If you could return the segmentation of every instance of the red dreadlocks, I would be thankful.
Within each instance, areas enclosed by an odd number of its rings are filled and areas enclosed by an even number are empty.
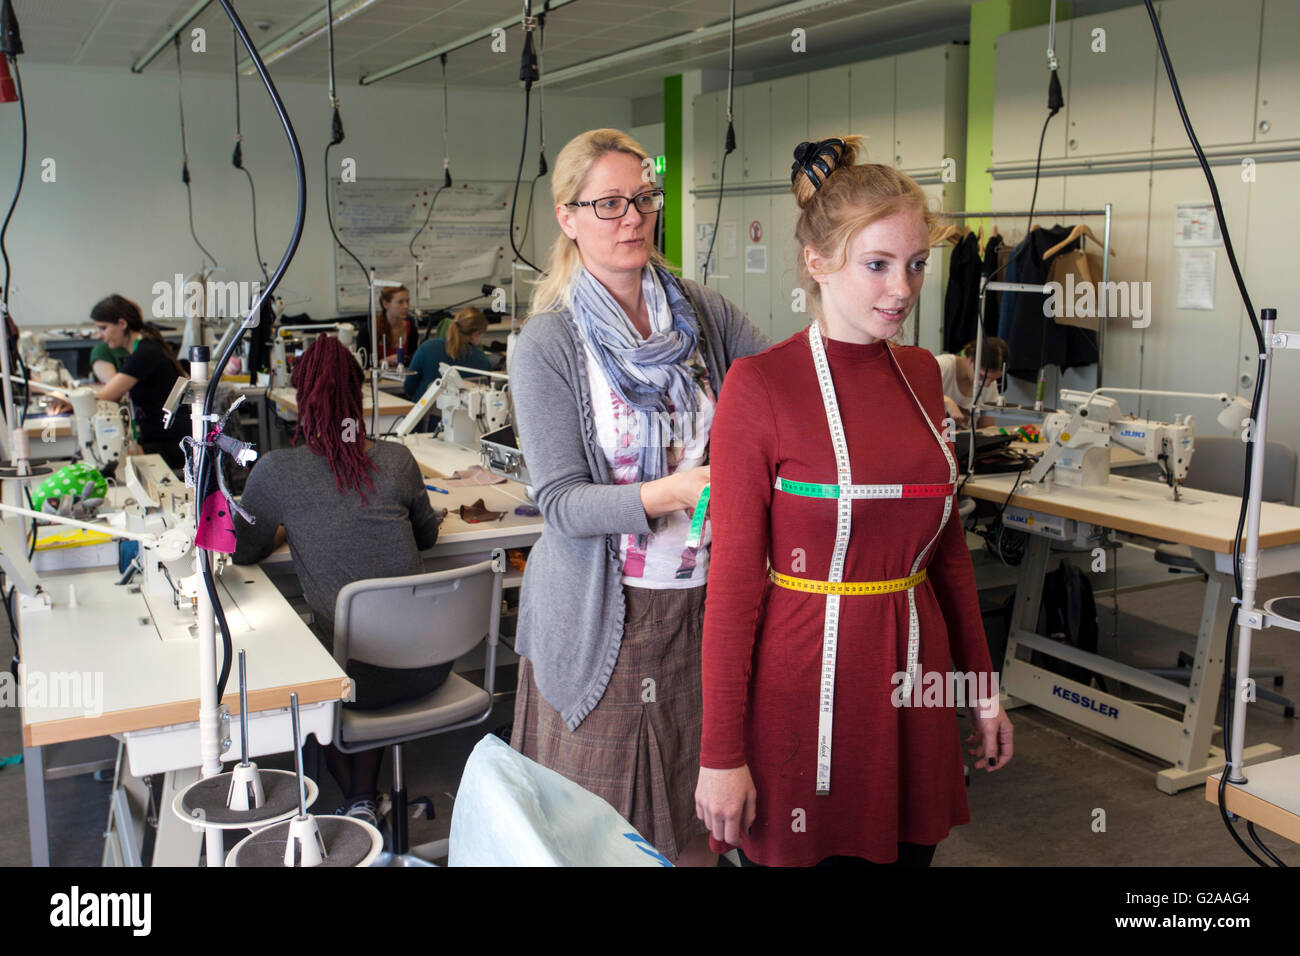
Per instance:
[[[298,423],[293,444],[302,436],[312,451],[326,458],[333,472],[338,490],[345,493],[356,488],[364,504],[366,499],[362,485],[373,491],[373,483],[367,471],[379,469],[364,452],[364,429],[361,391],[363,376],[358,362],[334,336],[320,335],[298,360],[292,371],[291,382],[297,391]]]

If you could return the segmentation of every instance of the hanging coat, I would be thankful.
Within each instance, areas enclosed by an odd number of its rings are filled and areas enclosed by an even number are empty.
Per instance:
[[[1098,358],[1095,333],[1071,326],[1058,325],[1053,318],[1044,315],[1045,294],[1021,292],[1017,294],[1008,344],[1012,355],[1007,373],[1023,380],[1036,382],[1039,368],[1044,365],[1054,365],[1063,370],[1074,367],[1095,364]],[[1046,283],[1053,261],[1043,259],[1043,253],[1066,238],[1071,227],[1059,226],[1032,230],[1027,238],[1016,250],[1013,261],[1016,282],[1039,284]],[[1077,240],[1061,251],[1079,248]]]

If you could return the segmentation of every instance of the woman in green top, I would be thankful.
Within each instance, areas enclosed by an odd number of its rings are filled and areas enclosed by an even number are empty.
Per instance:
[[[180,405],[169,429],[163,425],[163,406],[177,378],[185,374],[171,349],[157,330],[145,324],[138,305],[120,295],[112,295],[98,302],[90,312],[101,340],[111,349],[121,349],[127,354],[122,366],[96,393],[99,400],[117,402],[129,395],[133,407],[138,439],[144,453],[157,453],[173,468],[180,468],[185,459],[179,441],[190,433],[189,405]],[[55,413],[70,410],[68,403],[57,401],[50,406]]]
[[[430,385],[440,377],[440,363],[491,371],[491,363],[485,352],[478,347],[487,326],[486,316],[477,308],[467,307],[459,311],[449,326],[446,337],[427,340],[417,350],[411,361],[409,372],[404,383],[404,391],[408,398],[418,401]]]

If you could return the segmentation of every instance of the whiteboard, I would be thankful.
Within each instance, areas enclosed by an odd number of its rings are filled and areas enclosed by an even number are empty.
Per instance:
[[[399,279],[412,293],[412,305],[442,305],[450,298],[439,291],[455,285],[479,284],[510,275],[511,251],[508,232],[513,181],[457,182],[438,197],[436,208],[413,247],[421,260],[419,289],[415,289],[416,265],[409,249],[412,237],[424,221],[439,185],[426,180],[378,179],[349,182],[332,177],[334,222],[339,236],[367,268],[373,267],[379,280]],[[367,311],[369,307],[367,280],[349,254],[334,242],[334,271],[336,302],[339,313]],[[522,230],[527,192],[521,188],[521,206],[516,212],[516,236]]]

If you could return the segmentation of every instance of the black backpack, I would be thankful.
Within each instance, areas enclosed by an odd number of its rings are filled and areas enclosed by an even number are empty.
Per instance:
[[[1086,574],[1079,568],[1063,558],[1058,568],[1044,576],[1037,632],[1054,640],[1094,654],[1098,645],[1098,627],[1092,586]],[[1031,663],[1090,687],[1096,675],[1086,668],[1035,651],[1031,656]]]

